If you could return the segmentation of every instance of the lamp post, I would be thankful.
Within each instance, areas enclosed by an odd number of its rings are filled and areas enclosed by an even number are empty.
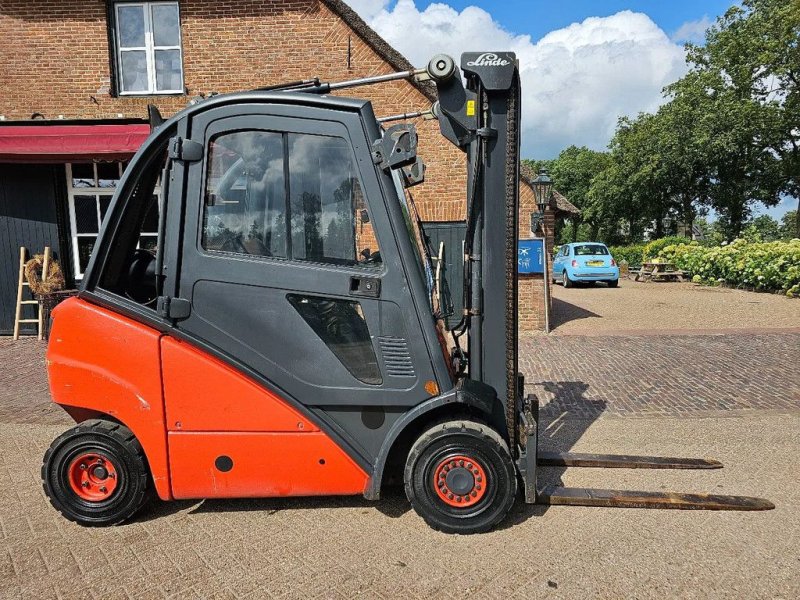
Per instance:
[[[552,180],[549,176],[546,169],[540,169],[538,175],[532,182],[532,189],[538,210],[531,214],[531,230],[534,235],[537,235],[537,230],[541,225],[542,229],[543,249],[543,271],[545,306],[545,332],[549,334],[550,328],[550,286],[549,263],[549,250],[547,247],[547,234],[544,224],[544,217],[546,208],[549,204],[552,191],[553,184]]]

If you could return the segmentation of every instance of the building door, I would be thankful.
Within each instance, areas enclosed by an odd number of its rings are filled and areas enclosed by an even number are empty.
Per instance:
[[[26,247],[30,254],[42,253],[45,246],[50,246],[56,259],[63,263],[59,234],[57,201],[59,189],[63,184],[63,165],[0,164],[0,334],[10,334],[13,330],[19,269],[19,254],[21,245]],[[24,318],[34,318],[35,305],[26,305]],[[22,333],[32,333],[31,327],[22,325]]]

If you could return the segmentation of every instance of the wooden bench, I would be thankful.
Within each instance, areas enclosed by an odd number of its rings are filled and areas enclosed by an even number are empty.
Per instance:
[[[672,263],[660,262],[644,262],[635,276],[635,281],[675,281],[684,282],[685,273],[681,270],[676,269]]]

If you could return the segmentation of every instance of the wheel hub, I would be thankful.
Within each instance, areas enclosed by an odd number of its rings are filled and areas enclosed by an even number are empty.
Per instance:
[[[462,496],[470,493],[474,487],[475,481],[473,473],[469,470],[463,467],[457,467],[448,471],[445,477],[446,487],[455,493]]]
[[[79,455],[71,462],[68,468],[68,478],[71,489],[77,496],[86,501],[99,502],[107,499],[112,496],[118,484],[117,471],[115,465],[106,457],[96,453],[87,452]]]
[[[486,492],[487,479],[483,466],[474,458],[463,455],[458,455],[442,459],[434,470],[433,484],[439,499],[449,506],[461,508],[472,506],[481,500]]]

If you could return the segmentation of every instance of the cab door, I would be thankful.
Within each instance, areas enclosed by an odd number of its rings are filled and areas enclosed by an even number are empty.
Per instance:
[[[247,105],[235,109],[220,107],[199,114],[189,124],[190,138],[204,147],[202,159],[187,163],[184,228],[177,295],[187,310],[175,324],[177,341],[166,337],[162,357],[171,451],[180,446],[188,457],[195,451],[184,436],[195,432],[282,432],[308,436],[320,430],[334,437],[357,463],[369,465],[371,449],[359,440],[347,414],[368,407],[410,407],[430,396],[423,385],[435,377],[411,296],[359,114],[320,108]],[[255,437],[251,451],[263,452],[275,439]],[[233,381],[244,377],[250,386],[246,392]],[[188,363],[195,374],[186,381]]]

